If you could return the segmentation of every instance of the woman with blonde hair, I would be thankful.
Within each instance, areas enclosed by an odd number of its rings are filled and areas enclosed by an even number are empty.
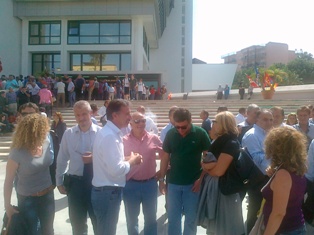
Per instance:
[[[31,235],[43,234],[44,235],[50,235],[54,233],[53,226],[55,208],[54,195],[53,191],[54,187],[52,184],[49,168],[53,160],[51,156],[50,147],[50,142],[48,136],[49,130],[49,126],[47,118],[37,113],[26,115],[17,126],[14,134],[10,153],[6,168],[6,173],[4,185],[4,197],[5,209],[10,220],[14,213],[19,213],[11,204],[11,199],[14,179],[17,177],[16,192],[17,190],[18,211],[22,213],[28,225]]]
[[[295,113],[291,113],[287,115],[287,117],[286,124],[292,126],[298,123],[297,114]]]
[[[304,234],[306,233],[303,213],[301,208],[306,188],[306,181],[305,174],[307,170],[307,139],[302,133],[292,128],[284,127],[279,127],[270,131],[265,140],[265,151],[267,158],[271,159],[271,171],[277,170],[275,174],[262,190],[262,194],[266,201],[263,210],[265,230],[265,234]]]
[[[55,131],[56,135],[58,136],[59,144],[61,143],[62,137],[64,133],[67,128],[67,126],[63,119],[61,112],[55,112],[53,115],[53,120],[51,126],[51,130]]]
[[[199,207],[206,207],[210,210],[214,210],[210,213],[207,210],[207,215],[211,214],[214,216],[212,217],[205,218],[205,220],[201,219],[203,225],[206,220],[207,234],[237,235],[244,234],[244,227],[242,213],[242,203],[239,194],[237,193],[229,195],[223,195],[219,189],[219,178],[225,174],[233,161],[235,161],[239,156],[240,145],[237,139],[238,131],[234,115],[228,111],[224,111],[217,114],[212,122],[213,123],[210,136],[213,141],[208,153],[207,156],[212,155],[212,159],[207,161],[206,156],[204,159],[202,164],[203,172],[207,173],[207,180],[205,177],[204,181],[206,182],[212,181],[207,185],[210,189],[205,191],[202,189],[201,196],[206,197],[204,204]]]

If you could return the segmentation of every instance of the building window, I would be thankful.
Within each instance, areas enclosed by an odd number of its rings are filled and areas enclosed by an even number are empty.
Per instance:
[[[131,44],[131,21],[68,21],[68,44]]]
[[[35,75],[44,71],[44,70],[48,70],[50,73],[54,72],[59,71],[61,70],[60,65],[60,53],[35,53],[33,54],[32,55],[32,74]]]
[[[47,45],[51,44],[53,45],[62,43],[61,42],[61,21],[38,22],[37,22],[33,21],[29,22],[29,45]]]
[[[148,61],[149,59],[149,45],[146,32],[144,28],[143,29],[143,47],[146,54]]]
[[[85,54],[77,53],[73,53],[70,57],[71,61],[70,70],[73,71],[122,71],[131,70],[131,53],[83,53]]]
[[[158,0],[158,4],[159,16],[159,22],[160,26],[161,34],[162,35],[166,26],[166,16],[165,12],[164,1],[162,0]]]

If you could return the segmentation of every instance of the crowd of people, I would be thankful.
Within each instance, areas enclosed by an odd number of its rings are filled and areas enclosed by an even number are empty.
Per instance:
[[[144,83],[142,78],[136,79],[133,73],[130,77],[127,73],[123,79],[118,76],[113,80],[99,79],[95,76],[90,76],[87,80],[80,74],[72,78],[67,75],[60,77],[51,76],[48,74],[36,77],[31,75],[26,77],[10,75],[7,77],[3,74],[0,80],[0,114],[4,114],[7,118],[11,117],[13,120],[16,115],[18,108],[22,105],[29,102],[34,103],[44,110],[49,118],[52,116],[52,107],[55,106],[56,108],[63,107],[68,103],[68,107],[72,107],[76,101],[83,100],[112,100],[118,98],[122,98],[128,100],[144,100],[165,99],[167,91],[165,84],[157,88],[152,85],[148,87]],[[11,128],[2,128],[1,130],[7,131]]]
[[[166,208],[168,220],[168,235],[197,234],[197,226],[206,227],[207,234],[228,235],[249,234],[257,220],[258,212],[263,204],[264,234],[306,234],[306,229],[311,229],[302,212],[302,206],[307,185],[314,180],[314,112],[312,106],[301,106],[293,113],[285,115],[283,108],[275,106],[270,109],[263,109],[254,103],[245,108],[240,108],[238,114],[231,113],[226,106],[219,107],[213,120],[205,109],[200,111],[202,122],[200,127],[192,123],[191,112],[185,108],[174,106],[169,109],[169,123],[158,133],[156,122],[146,114],[145,106],[138,106],[132,113],[129,101],[125,99],[104,100],[104,105],[99,109],[85,100],[73,102],[73,112],[77,125],[68,129],[60,112],[54,112],[51,120],[42,114],[36,103],[26,103],[19,106],[17,124],[14,131],[12,147],[7,164],[4,188],[4,201],[7,214],[9,218],[19,215],[25,217],[30,234],[54,235],[53,225],[55,205],[54,196],[55,186],[61,194],[67,195],[70,221],[74,235],[87,234],[88,230],[87,221],[90,217],[94,234],[115,234],[119,217],[121,201],[124,201],[128,234],[139,234],[139,217],[141,205],[144,216],[144,234],[157,235],[157,207],[158,189],[166,198]],[[222,194],[219,189],[219,178],[223,177],[239,156],[239,147],[246,147],[257,166],[264,175],[265,180],[252,188],[229,195]],[[245,227],[242,214],[242,200],[248,200],[248,213]],[[18,208],[11,206],[11,199],[14,187],[18,201]],[[156,169],[156,159],[160,159],[160,169]],[[135,96],[129,89],[130,99]],[[210,155],[210,161],[203,160]]]

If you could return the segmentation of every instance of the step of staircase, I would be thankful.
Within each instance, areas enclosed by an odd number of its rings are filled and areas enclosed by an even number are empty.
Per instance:
[[[240,107],[247,107],[249,104],[254,103],[258,105],[262,108],[270,108],[274,106],[281,106],[285,111],[286,115],[292,112],[296,112],[297,108],[303,105],[308,105],[313,103],[308,100],[275,100],[277,101],[269,100],[215,100],[205,99],[200,98],[200,99],[187,100],[179,99],[173,100],[135,101],[131,101],[131,111],[134,112],[138,106],[143,105],[146,109],[146,114],[154,119],[157,124],[159,131],[169,122],[168,115],[169,108],[175,105],[189,109],[192,115],[192,122],[196,125],[201,125],[201,120],[199,116],[200,112],[204,109],[209,112],[209,116],[212,120],[217,112],[217,108],[220,106],[226,106],[230,112],[236,115]],[[6,160],[9,152],[12,139],[12,132],[4,135],[0,136],[0,159]],[[62,108],[56,109],[54,106],[53,111],[60,111],[69,128],[77,124],[76,123],[72,108]],[[94,103],[98,105],[99,109],[103,105],[103,101],[98,100],[89,102]],[[99,121],[100,117],[99,116],[95,118]]]

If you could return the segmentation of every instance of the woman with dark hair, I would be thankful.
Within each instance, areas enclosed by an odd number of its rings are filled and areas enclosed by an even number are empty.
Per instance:
[[[64,133],[67,128],[67,126],[63,119],[61,112],[55,112],[53,115],[53,121],[51,126],[51,130],[55,131],[55,132],[57,135],[59,140],[59,144],[61,143],[62,137]]]

